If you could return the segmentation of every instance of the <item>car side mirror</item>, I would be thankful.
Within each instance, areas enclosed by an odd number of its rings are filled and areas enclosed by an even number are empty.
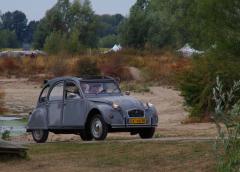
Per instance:
[[[130,95],[130,91],[126,91],[125,94],[125,95],[129,96]]]

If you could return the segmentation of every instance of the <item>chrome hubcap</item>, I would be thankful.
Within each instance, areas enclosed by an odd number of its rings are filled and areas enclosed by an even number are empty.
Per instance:
[[[100,119],[96,118],[94,119],[93,120],[91,125],[91,129],[92,135],[96,138],[97,138],[101,137],[103,130],[102,125],[102,121],[101,123]]]

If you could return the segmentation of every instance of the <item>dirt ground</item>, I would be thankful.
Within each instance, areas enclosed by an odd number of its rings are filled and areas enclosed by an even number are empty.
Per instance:
[[[131,95],[145,102],[149,102],[153,103],[156,107],[158,111],[159,117],[159,124],[156,137],[185,137],[214,136],[216,135],[216,129],[214,124],[208,123],[182,124],[182,121],[186,119],[188,114],[183,105],[183,98],[181,97],[179,92],[170,88],[162,87],[152,87],[150,93],[131,93]],[[34,107],[37,101],[37,99],[41,90],[41,85],[36,83],[30,82],[26,79],[12,79],[0,78],[0,85],[5,92],[5,107],[9,110],[8,114],[13,115],[27,115]],[[79,136],[67,135],[50,135],[50,140],[59,140],[63,141],[67,139],[73,140],[80,139]],[[129,137],[129,135],[123,134],[110,134],[110,138]],[[24,136],[28,138],[21,138],[24,140],[31,140],[31,136]]]

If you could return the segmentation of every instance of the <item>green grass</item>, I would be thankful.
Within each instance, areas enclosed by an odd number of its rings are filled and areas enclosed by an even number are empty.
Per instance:
[[[63,169],[68,169],[68,171],[119,171],[176,171],[180,172],[182,171],[187,172],[194,171],[215,171],[215,166],[214,155],[212,146],[213,142],[142,142],[144,143],[136,142],[125,143],[115,142],[104,142],[100,143],[85,144],[77,143],[60,143],[37,145],[30,145],[29,156],[30,160],[22,160],[16,161],[16,160],[8,162],[0,169],[10,171],[15,168],[21,171],[21,170],[30,171],[31,168],[41,164],[41,171],[63,171]],[[1,167],[4,164],[0,164]]]

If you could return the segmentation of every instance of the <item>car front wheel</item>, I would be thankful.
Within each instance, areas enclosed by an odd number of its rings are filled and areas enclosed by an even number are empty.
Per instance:
[[[140,137],[143,139],[150,139],[154,136],[155,130],[155,128],[144,128],[146,129],[142,129],[139,133]]]
[[[108,129],[107,125],[101,115],[95,115],[91,120],[90,127],[91,133],[94,139],[97,140],[103,140],[107,137]]]
[[[47,131],[49,130],[43,130],[39,129],[37,130],[33,130],[32,132],[32,136],[35,142],[40,143],[45,143],[47,141],[49,132]]]
[[[90,141],[94,138],[93,137],[89,129],[88,130],[88,126],[87,129],[83,131],[80,132],[80,136],[83,141]]]

